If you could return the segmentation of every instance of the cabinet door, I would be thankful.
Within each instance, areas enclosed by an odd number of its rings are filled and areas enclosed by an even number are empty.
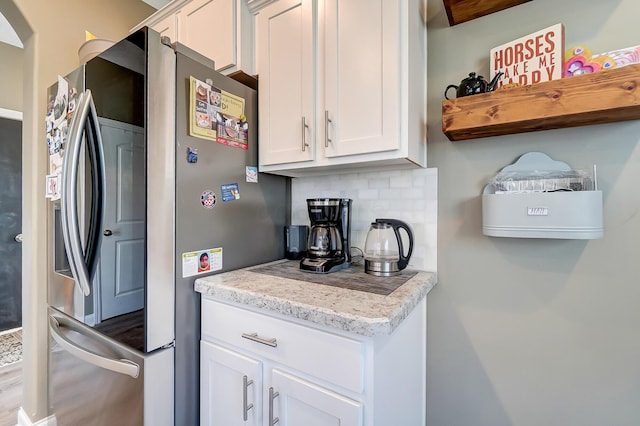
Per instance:
[[[287,426],[361,426],[363,422],[363,408],[361,403],[306,381],[293,375],[274,369],[271,373],[271,385],[273,389],[272,400],[266,400],[267,407],[265,416],[268,416],[269,407],[273,407],[273,417],[279,417],[278,425]],[[265,398],[270,399],[270,393],[265,389]]]
[[[313,42],[313,12],[311,0],[282,0],[272,4],[260,11],[257,23],[257,68],[260,79],[259,109],[260,113],[260,165],[266,165],[310,161],[314,159],[315,131],[314,119]]]
[[[237,63],[236,48],[237,22],[237,0],[194,0],[185,5],[178,14],[178,31],[179,41],[185,45],[209,58],[214,60],[216,70],[223,70],[233,66]]]
[[[232,425],[259,426],[262,422],[262,365],[260,361],[205,341],[201,341],[200,425],[207,426],[227,426]]]
[[[156,31],[162,36],[168,36],[172,42],[177,41],[176,26],[176,15],[171,14],[155,24],[152,25],[152,28]]]
[[[402,84],[400,80],[400,18],[401,0],[327,0],[321,3],[319,26],[321,33],[320,41],[325,45],[320,47],[324,76],[323,87],[324,99],[319,103],[324,106],[318,117],[324,124],[321,130],[325,145],[325,156],[329,157],[385,151],[400,148],[399,120],[400,108],[399,98]]]

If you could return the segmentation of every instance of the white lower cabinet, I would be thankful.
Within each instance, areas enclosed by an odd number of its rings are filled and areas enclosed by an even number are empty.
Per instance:
[[[257,426],[262,424],[262,363],[258,360],[202,340],[201,345],[201,385],[200,424],[204,426],[244,424],[243,425]]]
[[[363,422],[363,408],[361,403],[295,376],[273,368],[271,372],[271,386],[269,387],[268,400],[270,409],[268,418],[271,422],[266,425],[273,424],[277,420],[283,419],[280,424],[292,426],[298,425],[313,426],[361,426]]]
[[[426,417],[426,298],[421,302],[408,317],[390,336],[367,337],[345,332],[215,299],[202,295],[201,383],[200,425],[303,426],[424,426]]]
[[[362,426],[362,404],[282,370],[270,368],[263,373],[264,363],[259,360],[203,340],[201,347],[201,425],[213,426],[240,425],[256,426],[261,425],[298,425],[313,426],[317,425]]]

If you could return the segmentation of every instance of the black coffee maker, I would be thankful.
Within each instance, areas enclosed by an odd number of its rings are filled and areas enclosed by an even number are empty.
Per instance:
[[[307,246],[307,255],[300,261],[300,269],[308,272],[324,274],[334,272],[349,267],[351,262],[350,243],[351,199],[317,198],[307,200],[308,212],[311,226]]]

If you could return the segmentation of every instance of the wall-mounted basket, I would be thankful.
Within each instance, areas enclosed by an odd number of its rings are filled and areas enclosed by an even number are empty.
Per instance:
[[[483,223],[483,235],[498,237],[567,239],[595,239],[603,237],[603,205],[602,192],[597,189],[595,171],[591,177],[592,185],[586,186],[574,182],[577,190],[570,190],[567,185],[564,189],[545,191],[526,189],[521,192],[500,190],[493,182],[485,186],[482,197]],[[531,152],[521,156],[515,163],[502,169],[499,175],[511,173],[525,175],[530,172],[570,173],[572,169],[565,163],[553,160],[545,154],[538,152]],[[541,179],[536,184],[557,184],[558,179]],[[516,183],[524,183],[524,188],[533,181],[517,181]]]

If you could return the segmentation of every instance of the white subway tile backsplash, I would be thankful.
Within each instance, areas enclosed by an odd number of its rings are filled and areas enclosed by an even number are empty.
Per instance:
[[[412,177],[410,174],[406,173],[398,176],[394,176],[390,177],[390,187],[393,188],[407,188],[412,187]]]
[[[402,198],[407,199],[415,200],[419,200],[424,198],[424,191],[422,187],[405,187],[400,190],[400,191]]]
[[[408,223],[412,228],[414,235],[414,248],[409,267],[416,269],[433,271],[437,271],[437,169],[415,169],[411,170],[387,170],[376,172],[331,175],[323,177],[292,178],[292,224],[309,224],[306,202],[307,198],[352,198],[352,246],[363,249],[370,222],[382,217],[399,219]]]
[[[363,200],[377,200],[379,197],[379,191],[376,189],[368,189],[364,190],[361,190],[357,191],[357,195],[358,199]]]
[[[379,177],[376,173],[376,177],[369,179],[366,180],[368,187],[373,188],[380,189],[389,188],[390,186],[390,180],[387,176],[387,178],[383,178]]]
[[[361,190],[370,188],[369,182],[367,179],[363,179],[359,178],[360,179],[355,179],[352,181],[348,181],[348,185],[351,190]],[[344,180],[340,180],[341,184],[345,186],[345,182]]]

